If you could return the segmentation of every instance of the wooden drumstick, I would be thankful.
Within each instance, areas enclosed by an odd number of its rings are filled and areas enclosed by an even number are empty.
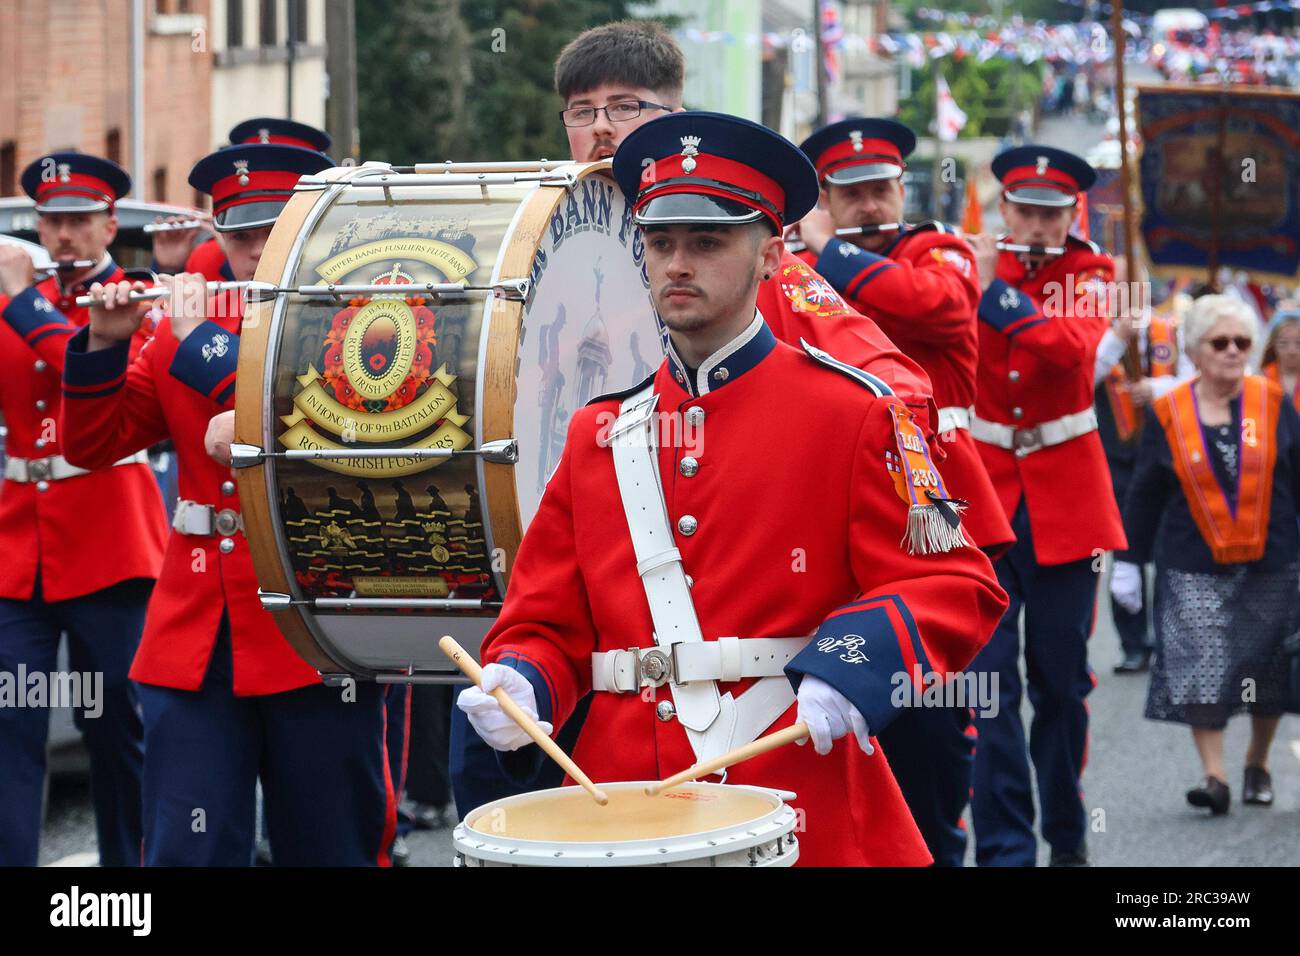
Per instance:
[[[602,806],[606,805],[609,799],[574,762],[508,694],[503,688],[499,687],[491,692],[506,714],[566,772],[571,778],[577,782]],[[444,635],[439,642],[440,648],[477,687],[482,687],[482,667],[449,635]]]
[[[648,785],[644,791],[649,795],[655,795],[679,785],[713,773],[761,754],[809,736],[807,725],[801,721],[787,728],[774,732],[712,759],[693,766],[660,782]]]

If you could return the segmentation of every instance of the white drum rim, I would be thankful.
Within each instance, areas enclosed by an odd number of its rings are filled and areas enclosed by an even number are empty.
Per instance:
[[[544,861],[551,867],[604,865],[652,865],[709,858],[747,849],[793,833],[797,820],[797,813],[777,790],[760,786],[698,782],[692,785],[735,791],[745,791],[771,799],[774,805],[768,813],[747,822],[686,835],[654,839],[615,841],[579,841],[563,844],[557,842],[483,834],[462,822],[453,830],[453,842],[457,852],[471,858],[516,865]],[[507,797],[476,808],[473,812],[527,802],[534,792]],[[633,781],[599,785],[605,790],[642,788],[655,781]],[[798,853],[798,842],[793,839],[786,853]]]

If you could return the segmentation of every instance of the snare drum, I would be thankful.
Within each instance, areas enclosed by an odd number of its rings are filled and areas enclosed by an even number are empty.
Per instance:
[[[500,606],[516,549],[563,447],[569,416],[593,397],[643,381],[661,362],[668,339],[650,306],[641,235],[606,163],[583,165],[561,163],[343,167],[302,179],[274,227],[247,295],[237,378],[235,460],[244,524],[264,603],[298,653],[325,675],[349,674],[382,680],[434,678],[454,669],[435,644],[444,632],[475,651]]]
[[[793,867],[800,852],[795,832],[797,813],[788,803],[794,794],[757,787],[695,782],[652,796],[645,794],[645,782],[600,784],[611,802],[602,808],[580,787],[563,787],[518,795],[489,803],[471,812],[453,832],[456,866],[742,866]]]

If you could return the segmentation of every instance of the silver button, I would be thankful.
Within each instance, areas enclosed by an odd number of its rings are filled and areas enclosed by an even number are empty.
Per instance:
[[[728,370],[724,367],[719,367],[714,373],[715,380],[726,381],[729,376]]]
[[[224,554],[229,554],[233,552],[235,548],[235,544],[233,540],[229,538],[223,538],[219,544],[219,551]]]
[[[1012,417],[1018,420],[1023,417],[1023,411],[1020,407],[1016,407],[1012,409]]]
[[[693,426],[697,426],[701,425],[705,417],[705,413],[704,409],[698,406],[693,406],[686,411],[686,421]]]
[[[677,526],[680,533],[687,536],[693,535],[696,531],[698,527],[698,522],[696,518],[690,515],[684,515],[678,521]]]
[[[235,485],[233,481],[227,480],[222,483],[220,487],[221,493],[226,496],[233,495],[236,489]]]
[[[672,701],[664,700],[657,703],[656,708],[656,716],[662,721],[668,721],[672,720],[675,714],[675,707]]]
[[[49,482],[44,480],[36,482],[36,490],[39,492],[45,492],[49,487]]]
[[[37,359],[34,364],[34,370],[37,372],[41,372],[45,371],[47,367],[47,363],[41,359]]]
[[[46,410],[47,406],[47,402],[43,399],[38,399],[35,403],[35,407],[37,411],[42,411]]]
[[[687,456],[682,459],[679,466],[681,474],[686,477],[692,477],[698,472],[699,464],[697,459],[693,457]]]
[[[685,377],[682,372],[678,371],[675,375],[676,380],[681,384],[685,384]]]
[[[1014,382],[1019,381],[1020,377],[1020,371],[1013,369],[1008,374],[1010,381]]]
[[[37,449],[43,449],[47,444],[46,440],[42,438],[39,438],[34,441],[34,447]]]

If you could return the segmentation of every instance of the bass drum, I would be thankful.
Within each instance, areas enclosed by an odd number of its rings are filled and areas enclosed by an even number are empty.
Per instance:
[[[476,650],[500,606],[520,540],[560,455],[570,415],[594,396],[639,383],[659,365],[668,340],[650,305],[641,236],[605,162],[585,166],[560,163],[341,167],[301,180],[270,235],[247,299],[236,386],[236,471],[245,527],[265,605],[298,653],[326,676],[347,674],[383,680],[441,679],[454,668],[436,645],[443,633]]]

